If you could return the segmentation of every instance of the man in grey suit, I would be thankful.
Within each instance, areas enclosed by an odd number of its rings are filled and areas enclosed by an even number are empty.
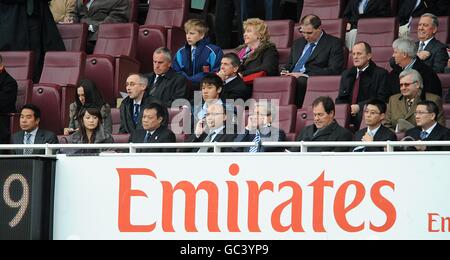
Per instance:
[[[39,128],[39,126],[41,115],[40,109],[36,106],[31,104],[25,104],[21,110],[20,115],[20,127],[22,131],[15,133],[12,138],[12,144],[55,144],[59,143],[56,135],[52,132]],[[16,150],[14,154],[22,154],[26,155],[37,154],[44,154],[44,150],[25,149],[21,150]]]
[[[437,73],[443,73],[445,68],[447,65],[448,56],[447,51],[447,46],[443,43],[436,39],[435,36],[439,26],[439,22],[438,17],[433,14],[427,13],[422,15],[419,21],[418,30],[418,37],[419,41],[415,43],[418,49],[417,57],[420,59]]]

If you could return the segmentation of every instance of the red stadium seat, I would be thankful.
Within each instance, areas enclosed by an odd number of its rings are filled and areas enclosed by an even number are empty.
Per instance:
[[[442,87],[443,91],[443,95],[444,99],[446,97],[448,92],[449,92],[450,86],[450,73],[439,73],[437,74],[441,82]]]
[[[294,22],[291,20],[273,20],[269,21],[266,21],[269,30],[270,40],[276,45],[279,55],[279,62],[281,68],[288,62],[290,53],[290,48],[292,45],[293,40]]]
[[[291,133],[295,132],[296,121],[297,109],[295,105],[290,105],[286,106],[279,106],[278,110],[279,112],[278,117],[274,117],[274,126],[285,131],[285,133]]]
[[[188,109],[182,108],[178,109],[174,108],[172,108],[167,111],[169,111],[169,115],[168,128],[174,132],[177,135],[183,134],[189,132],[191,128],[191,113]]]
[[[334,101],[338,95],[341,77],[342,76],[313,76],[308,79],[308,84],[306,93],[303,105],[303,107],[307,107],[311,105],[315,99],[321,96],[330,96]]]
[[[345,8],[346,4],[346,0],[304,0],[302,15],[302,17],[309,14],[314,14],[318,16],[322,19],[335,19],[340,18]]]
[[[118,108],[111,108],[112,126],[112,134],[118,134],[120,129],[120,109]]]
[[[17,80],[18,87],[16,105],[16,111],[18,111],[26,104],[31,102],[31,97],[32,89],[33,85],[31,80]]]
[[[153,52],[160,47],[166,47],[174,52],[181,47],[186,41],[184,28],[184,24],[188,18],[189,6],[190,1],[180,0],[151,0],[145,25],[139,27],[139,36],[137,52],[137,57],[141,60],[141,73],[148,73],[153,72]]]
[[[134,23],[127,23],[123,24],[101,24],[100,27],[97,41],[93,55],[89,55],[86,61],[86,68],[85,73],[86,77],[94,82],[99,89],[106,101],[110,104],[116,105],[116,98],[120,97],[120,92],[126,92],[125,84],[126,80],[130,73],[134,73],[139,72],[140,63],[135,59],[136,53],[136,45],[138,29],[138,25]]]
[[[65,46],[66,51],[72,51],[85,52],[86,48],[88,29],[88,25],[85,23],[80,23],[78,24],[58,24],[57,27]]]
[[[3,63],[6,67],[6,71],[14,78],[17,80],[27,80],[32,79],[33,75],[34,63],[34,53],[30,51],[17,51],[12,52],[0,52],[3,59]]]
[[[296,79],[293,77],[261,77],[254,80],[254,81],[252,98],[256,100],[266,99],[269,100],[278,100],[280,105],[289,105],[294,104],[295,95]]]
[[[446,121],[446,127],[449,128],[450,128],[450,104],[444,104],[443,106],[444,114]]]
[[[128,134],[114,134],[112,136],[115,144],[116,143],[129,143],[129,141],[130,135]]]
[[[443,17],[438,17],[439,22],[439,26],[436,35],[436,39],[440,41],[445,44],[446,43],[450,43],[450,17],[448,16],[441,16]],[[417,18],[413,18],[411,25],[410,36],[414,41],[418,41],[417,34],[420,17],[415,17]]]
[[[373,47],[381,47],[379,46],[391,47],[394,40],[398,38],[398,20],[394,17],[385,17],[381,18],[369,18],[359,19],[358,24],[358,30],[356,40],[356,42],[365,41]]]

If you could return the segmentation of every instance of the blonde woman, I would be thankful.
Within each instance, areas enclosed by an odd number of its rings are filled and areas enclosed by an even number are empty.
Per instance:
[[[243,24],[244,30],[244,44],[238,47],[235,51],[241,61],[241,74],[244,78],[244,80],[252,75],[261,75],[274,76],[278,75],[279,57],[276,47],[270,40],[268,28],[265,22],[257,18],[247,19]]]

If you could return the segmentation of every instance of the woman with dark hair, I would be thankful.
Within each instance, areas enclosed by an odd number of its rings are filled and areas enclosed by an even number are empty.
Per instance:
[[[87,144],[110,143],[115,143],[110,133],[104,130],[102,123],[102,117],[101,112],[99,108],[95,106],[91,106],[82,106],[78,118],[79,129],[68,138],[68,144]],[[101,152],[98,150],[78,150],[73,153],[96,153]]]
[[[68,128],[64,128],[64,135],[68,135],[78,130],[79,126],[77,115],[79,115],[82,107],[86,105],[97,107],[101,112],[101,116],[104,130],[109,133],[112,133],[112,127],[111,108],[103,99],[100,93],[95,84],[91,81],[87,79],[81,80],[77,89],[75,100],[70,106],[69,115],[70,120]]]

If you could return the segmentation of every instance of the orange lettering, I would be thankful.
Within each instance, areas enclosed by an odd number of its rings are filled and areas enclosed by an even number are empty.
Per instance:
[[[249,200],[248,209],[248,227],[250,232],[261,232],[260,228],[259,227],[259,197],[261,192],[265,190],[269,190],[273,192],[273,183],[271,182],[264,182],[260,189],[257,183],[253,181],[247,181],[249,189],[249,195],[248,202]]]
[[[286,187],[292,188],[293,192],[291,199],[288,200],[280,205],[273,211],[271,220],[274,230],[278,232],[287,232],[291,227],[293,232],[304,232],[302,225],[302,190],[299,184],[293,181],[290,181],[279,184],[279,191]],[[287,226],[283,226],[281,223],[281,215],[284,210],[288,205],[291,205],[291,225]]]
[[[346,217],[347,213],[358,206],[363,200],[365,196],[365,190],[364,186],[360,182],[354,181],[350,181],[343,184],[338,190],[335,198],[334,205],[334,214],[336,221],[340,227],[344,230],[348,232],[358,232],[364,230],[364,222],[358,226],[352,226],[348,221]],[[354,199],[347,208],[345,205],[347,189],[352,185],[354,185],[356,189],[356,195]]]
[[[381,189],[386,186],[391,188],[395,192],[395,184],[391,182],[387,181],[380,181],[375,183],[371,190],[371,198],[374,204],[386,214],[386,223],[381,226],[374,226],[370,221],[370,230],[377,232],[385,232],[392,228],[396,221],[397,216],[396,214],[396,210],[393,204],[388,200],[381,194]]]
[[[326,232],[326,231],[323,225],[324,200],[324,191],[325,187],[333,187],[334,183],[333,181],[326,181],[325,178],[325,171],[313,182],[308,186],[313,187],[313,223],[313,228],[315,232]]]

